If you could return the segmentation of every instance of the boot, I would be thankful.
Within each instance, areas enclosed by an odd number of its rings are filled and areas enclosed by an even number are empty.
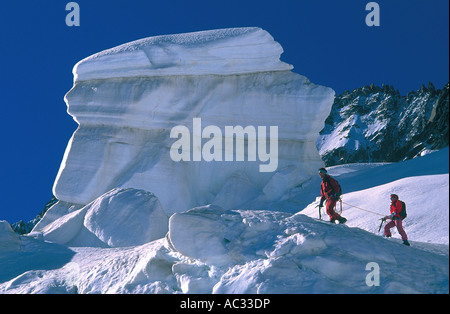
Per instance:
[[[345,224],[347,221],[347,219],[343,217],[342,217],[338,220],[340,224]]]
[[[404,245],[409,246],[410,246],[410,242],[409,244],[408,240],[404,240],[403,243]]]

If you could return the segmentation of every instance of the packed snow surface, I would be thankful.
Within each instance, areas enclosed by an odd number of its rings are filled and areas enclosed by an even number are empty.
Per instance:
[[[411,161],[389,164],[357,164],[332,167],[330,171],[349,192],[342,195],[345,202],[382,215],[388,214],[389,194],[395,192],[407,203],[408,215],[404,225],[412,247],[403,246],[395,230],[393,239],[387,240],[380,236],[378,215],[345,206],[343,215],[350,219],[346,225],[334,225],[319,219],[316,207],[319,180],[311,180],[312,187],[294,187],[279,205],[288,209],[304,197],[312,203],[304,208],[297,208],[297,213],[263,210],[230,210],[214,205],[206,205],[171,215],[166,236],[140,245],[113,247],[113,242],[94,240],[83,231],[77,232],[78,243],[71,246],[45,241],[49,229],[75,230],[99,223],[113,222],[96,214],[88,219],[88,212],[109,212],[116,202],[146,205],[150,212],[157,214],[159,206],[153,195],[131,189],[116,189],[100,197],[88,206],[84,218],[67,215],[40,231],[26,236],[13,236],[7,227],[1,227],[0,238],[4,248],[0,253],[0,292],[5,293],[449,293],[448,223],[448,148]],[[365,282],[374,262],[380,269],[379,286],[370,286]],[[121,240],[130,243],[138,239],[131,224],[125,224],[129,229],[129,234],[123,230],[119,233]],[[133,206],[125,206],[121,216],[126,217],[134,211]],[[160,216],[152,220],[150,213],[147,220],[149,226],[165,219]],[[389,181],[406,172],[411,176]],[[358,182],[364,187],[357,191]],[[372,178],[374,185],[367,187]],[[135,194],[142,194],[138,201]]]

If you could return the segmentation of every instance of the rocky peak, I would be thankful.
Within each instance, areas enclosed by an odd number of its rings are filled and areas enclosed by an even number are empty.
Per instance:
[[[416,157],[430,150],[439,149],[448,146],[448,83],[442,90],[436,89],[430,81],[426,87],[424,83],[419,90],[410,92],[405,96],[401,96],[398,90],[394,86],[388,85],[377,86],[371,84],[336,96],[331,112],[316,143],[320,153],[327,166],[346,163],[361,162],[375,162],[388,161],[393,162]]]

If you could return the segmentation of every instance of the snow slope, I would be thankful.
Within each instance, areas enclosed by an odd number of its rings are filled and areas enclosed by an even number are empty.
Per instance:
[[[344,208],[344,212],[349,220],[348,225],[333,225],[317,219],[316,200],[318,185],[313,193],[305,194],[311,187],[298,187],[279,204],[291,205],[296,202],[289,197],[310,199],[310,205],[297,213],[261,210],[228,210],[215,205],[198,207],[182,213],[175,213],[170,217],[166,237],[138,245],[123,247],[100,247],[92,243],[86,246],[69,246],[43,241],[44,233],[20,237],[20,247],[4,245],[7,249],[0,252],[0,292],[5,293],[449,293],[448,216],[448,166],[449,154],[447,149],[407,162],[388,164],[361,164],[338,166],[331,169],[344,188],[344,201],[353,205],[383,214],[387,212],[389,193],[396,192],[408,205],[408,217],[404,225],[413,246],[407,248],[397,239],[386,240],[377,234],[377,215]],[[367,286],[366,281],[371,263],[376,263],[380,270],[380,286]],[[6,240],[4,227],[0,234],[0,241]],[[113,193],[99,197],[98,202],[110,197]],[[121,232],[126,241],[127,232]],[[357,191],[360,181],[363,188]],[[373,178],[373,186],[368,186]],[[409,174],[398,179],[404,173]]]
[[[347,225],[351,227],[358,227],[373,233],[377,233],[380,223],[379,219],[390,214],[389,208],[390,204],[389,196],[393,193],[398,195],[407,205],[408,218],[404,221],[404,226],[410,239],[418,239],[423,242],[449,244],[449,238],[448,232],[449,228],[449,214],[448,209],[449,199],[448,195],[449,191],[449,174],[443,174],[441,175],[417,176],[405,178],[371,188],[345,194],[343,198],[343,216],[349,220]],[[307,207],[302,213],[312,217],[318,217],[318,209],[314,207],[318,202]],[[324,210],[322,214],[323,219],[329,219]],[[400,237],[394,234],[394,237]]]

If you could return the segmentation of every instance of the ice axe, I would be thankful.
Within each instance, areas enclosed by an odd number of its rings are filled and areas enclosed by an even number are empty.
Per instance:
[[[323,206],[318,205],[314,206],[317,208],[318,206],[319,215],[319,219],[322,220],[321,213],[321,209]]]
[[[380,220],[381,220],[380,226],[379,227],[378,231],[379,233],[383,224],[386,220],[384,217],[379,219]]]

